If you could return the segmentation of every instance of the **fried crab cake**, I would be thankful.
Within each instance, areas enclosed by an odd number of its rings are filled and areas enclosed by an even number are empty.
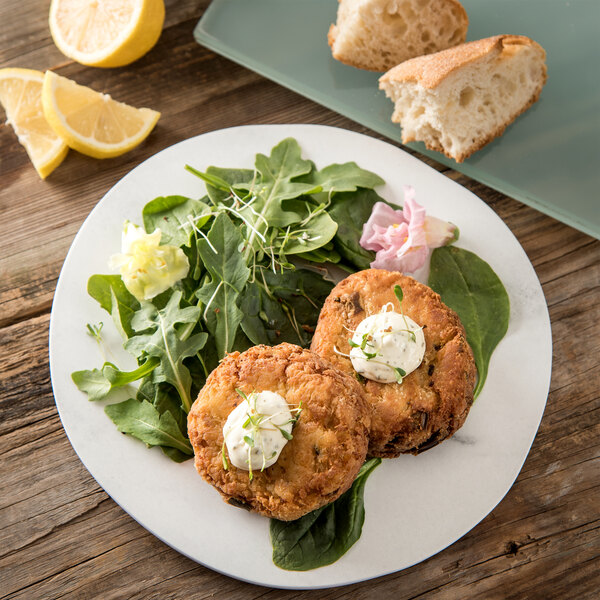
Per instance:
[[[372,420],[368,455],[380,457],[395,457],[403,453],[418,453],[434,446],[449,437],[463,425],[473,400],[476,371],[472,351],[466,340],[465,331],[456,313],[441,302],[440,296],[427,286],[397,272],[371,269],[353,274],[339,283],[328,296],[320,315],[311,348],[341,370],[358,378],[362,385],[372,409]],[[351,350],[350,340],[361,322],[369,316],[385,310],[388,303],[392,303],[394,312],[402,312],[422,327],[425,343],[424,357],[419,366],[403,378],[401,383],[382,383],[364,378],[357,374],[348,356]],[[398,284],[404,294],[401,306],[393,290]]]
[[[370,419],[370,410],[361,387],[353,376],[337,370],[326,360],[310,351],[287,342],[274,347],[256,346],[242,353],[234,352],[226,356],[221,363],[210,375],[188,415],[188,432],[195,454],[195,466],[204,479],[218,490],[227,502],[279,520],[294,520],[336,499],[349,488],[366,457]],[[290,439],[285,445],[275,463],[267,468],[248,470],[234,466],[229,458],[223,430],[230,414],[246,397],[266,391],[274,392],[284,398],[295,417]]]

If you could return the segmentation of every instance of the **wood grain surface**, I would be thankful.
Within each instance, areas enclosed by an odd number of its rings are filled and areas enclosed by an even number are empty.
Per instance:
[[[597,598],[600,587],[599,507],[600,503],[600,242],[428,159],[421,159],[481,197],[505,222],[523,246],[540,279],[548,303],[553,333],[553,373],[546,411],[526,463],[512,489],[492,513],[455,544],[426,561],[395,574],[350,586],[318,591],[284,591],[249,585],[216,573],[185,558],[143,529],[112,501],[80,463],[66,436],[54,405],[48,366],[48,330],[53,292],[68,248],[86,216],[109,188],[136,165],[163,148],[194,135],[228,126],[265,123],[320,123],[380,136],[195,44],[191,31],[207,5],[206,1],[168,0],[165,28],[155,49],[127,68],[104,70],[81,66],[65,58],[53,45],[47,26],[49,1],[3,0],[0,4],[0,65],[53,70],[136,106],[149,106],[163,113],[156,129],[144,144],[123,157],[98,162],[72,151],[49,179],[41,182],[8,124],[0,128],[0,599],[84,598],[295,599],[502,599]]]

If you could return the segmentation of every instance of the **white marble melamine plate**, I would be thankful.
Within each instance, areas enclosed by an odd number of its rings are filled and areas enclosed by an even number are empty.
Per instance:
[[[335,128],[313,125],[263,125],[239,127],[204,134],[167,148],[134,169],[105,195],[79,230],[66,259],[55,294],[50,327],[50,361],[53,389],[62,422],[74,449],[94,478],[126,512],[160,539],[188,557],[219,572],[260,585],[287,588],[314,588],[338,586],[384,575],[418,563],[447,547],[475,526],[500,502],[518,475],[539,426],[548,393],[551,369],[551,332],[546,304],[538,279],[523,249],[501,219],[475,195],[396,147],[367,136]],[[71,372],[100,366],[103,361],[98,345],[85,332],[86,323],[106,322],[103,332],[113,359],[125,367],[134,367],[133,359],[126,356],[108,315],[86,294],[86,282],[93,273],[108,273],[107,257],[119,251],[122,225],[126,218],[141,225],[141,207],[158,195],[204,196],[204,183],[183,169],[186,163],[204,171],[209,165],[252,168],[256,152],[268,154],[274,145],[289,135],[298,139],[304,156],[321,168],[329,164],[353,161],[383,177],[387,184],[377,191],[389,201],[400,201],[403,184],[414,185],[417,199],[431,214],[459,225],[461,236],[458,245],[476,253],[490,264],[506,286],[512,304],[509,330],[493,354],[485,387],[474,405],[463,428],[448,441],[420,455],[387,460],[373,472],[367,483],[365,497],[366,518],[361,539],[336,564],[306,572],[285,572],[272,564],[268,519],[229,506],[195,471],[192,460],[179,465],[166,458],[158,448],[148,450],[142,443],[119,433],[103,411],[103,403],[92,403],[72,384]]]

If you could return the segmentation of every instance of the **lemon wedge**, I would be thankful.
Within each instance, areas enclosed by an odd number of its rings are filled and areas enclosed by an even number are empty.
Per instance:
[[[48,70],[44,77],[42,92],[42,101],[44,116],[54,132],[62,138],[68,146],[82,153],[95,158],[108,158],[121,155],[139,145],[151,132],[160,116],[159,112],[146,108],[136,108],[114,100],[107,94],[100,93]]]
[[[100,67],[117,67],[129,64],[147,53],[155,44],[161,34],[165,13],[164,0],[52,0],[49,18],[50,31],[55,44],[63,54],[84,65]]]
[[[44,74],[39,71],[17,68],[0,69],[0,101],[6,113],[7,121],[13,128],[18,137],[19,141],[25,148],[35,168],[42,179],[46,178],[64,159],[68,151],[68,147],[47,123],[44,117],[42,107],[42,86]]]

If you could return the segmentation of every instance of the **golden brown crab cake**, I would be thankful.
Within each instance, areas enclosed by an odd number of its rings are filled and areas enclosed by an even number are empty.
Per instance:
[[[320,314],[311,349],[330,361],[337,368],[357,377],[361,382],[372,410],[372,420],[368,455],[382,457],[395,457],[403,453],[418,453],[434,446],[449,437],[463,425],[473,400],[476,372],[472,351],[466,340],[465,332],[458,315],[441,301],[440,296],[427,286],[401,273],[375,269],[370,269],[353,274],[338,284],[329,295]],[[395,312],[400,312],[400,306],[394,292],[395,285],[400,285],[403,292],[402,311],[422,327],[426,345],[423,360],[418,368],[404,377],[401,383],[381,383],[357,376],[349,357],[352,333],[364,319],[381,311],[387,303],[393,303]]]
[[[242,353],[234,352],[228,355],[210,375],[188,415],[188,432],[195,454],[195,466],[204,479],[218,490],[227,502],[279,520],[294,520],[336,499],[349,488],[366,457],[370,419],[370,411],[362,390],[355,378],[334,368],[329,362],[311,351],[292,344],[284,343],[277,346],[255,346]],[[247,395],[264,391],[279,393],[291,408],[302,408],[292,430],[292,439],[287,442],[276,462],[264,470],[254,470],[251,479],[248,471],[223,460],[224,440],[223,428],[230,414],[243,400],[236,388]]]

